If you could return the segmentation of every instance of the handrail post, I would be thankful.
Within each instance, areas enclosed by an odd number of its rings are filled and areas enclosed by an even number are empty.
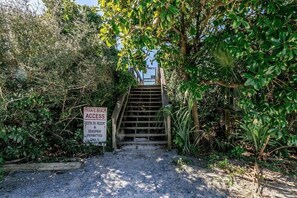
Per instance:
[[[126,107],[126,106],[130,91],[130,87],[129,90],[122,95],[117,102],[114,110],[112,116],[112,148],[115,149],[116,149],[117,142],[116,141],[118,131],[120,127],[123,116],[124,111]]]
[[[164,70],[161,68],[159,68],[160,83],[161,87],[162,99],[162,103],[163,107],[166,107],[169,103],[168,99],[167,92],[164,87],[165,85],[166,87],[166,82],[164,74]],[[167,135],[168,149],[171,149],[172,147],[171,140],[172,142],[171,129],[171,119],[170,115],[166,115],[164,118],[165,126],[165,130]]]
[[[116,130],[117,132],[116,125],[116,120],[113,116],[112,119],[112,148],[115,149],[116,149]]]
[[[172,143],[171,130],[171,118],[168,114],[166,119],[167,123],[168,126],[167,127],[168,134],[167,135],[168,145],[168,149],[171,149],[172,148],[172,144],[171,141]]]

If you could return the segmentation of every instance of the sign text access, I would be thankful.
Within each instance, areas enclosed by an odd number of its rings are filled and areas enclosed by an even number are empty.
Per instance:
[[[101,145],[101,144],[106,142],[106,135],[107,115],[107,108],[103,107],[84,107],[84,142],[96,145]]]

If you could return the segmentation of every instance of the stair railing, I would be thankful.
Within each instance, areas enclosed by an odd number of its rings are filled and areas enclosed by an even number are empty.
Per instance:
[[[119,132],[119,131],[122,121],[126,107],[129,98],[130,92],[131,87],[129,87],[128,91],[127,91],[123,94],[121,96],[117,102],[114,110],[112,116],[112,148],[115,149],[116,149],[117,141],[117,135]],[[133,68],[130,68],[129,71],[134,77],[137,81],[139,85],[141,85],[143,84],[143,80],[139,71]]]
[[[131,67],[129,70],[130,72],[134,77],[137,81],[139,85],[143,85],[144,81],[143,83],[143,77],[142,79],[140,71],[135,69],[136,68]]]
[[[159,68],[159,82],[161,86],[162,104],[163,108],[169,105],[169,102],[166,87],[166,81],[164,73],[164,70],[161,68]],[[172,140],[171,133],[171,119],[170,115],[165,114],[164,119],[165,128],[165,132],[167,136],[167,141],[168,149],[171,149],[172,145],[171,144],[171,138]]]
[[[145,73],[143,73],[143,81],[144,83],[142,84],[147,85],[157,85],[157,78],[158,80],[157,72],[157,68],[155,67],[146,67],[147,71],[147,73],[154,74],[149,77],[146,76],[145,78]],[[152,72],[148,72],[149,69]],[[153,69],[153,73],[152,71]]]
[[[117,142],[117,135],[119,132],[119,131],[124,113],[128,100],[131,88],[129,88],[127,92],[126,92],[122,95],[121,96],[117,102],[114,110],[112,116],[112,148],[115,149],[116,149]]]

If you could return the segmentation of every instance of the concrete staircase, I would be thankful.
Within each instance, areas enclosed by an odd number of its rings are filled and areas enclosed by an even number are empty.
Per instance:
[[[117,135],[118,145],[165,145],[168,143],[165,131],[164,123],[164,119],[165,118],[161,117],[160,109],[162,106],[161,85],[143,85],[132,89],[131,88],[126,107],[124,111],[123,117],[119,131]]]

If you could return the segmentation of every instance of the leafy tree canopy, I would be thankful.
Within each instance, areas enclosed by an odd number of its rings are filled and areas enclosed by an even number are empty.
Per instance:
[[[257,151],[271,143],[290,145],[296,145],[296,111],[297,107],[296,76],[297,43],[296,26],[297,9],[295,0],[258,1],[216,0],[209,1],[199,0],[158,0],[132,1],[117,0],[109,1],[101,0],[101,8],[104,14],[103,18],[104,26],[100,31],[101,36],[109,46],[114,45],[120,40],[122,46],[119,56],[118,66],[124,68],[131,66],[141,69],[145,69],[145,61],[148,51],[156,49],[156,58],[160,66],[166,68],[169,73],[176,73],[181,83],[177,83],[175,78],[173,87],[181,87],[183,91],[187,90],[195,99],[201,99],[206,90],[217,86],[230,90],[234,89],[237,94],[230,97],[237,98],[238,102],[225,100],[224,103],[240,108],[243,114],[242,121],[242,130],[251,136]],[[198,124],[198,114],[193,123]],[[197,114],[197,109],[193,109],[193,115]]]

